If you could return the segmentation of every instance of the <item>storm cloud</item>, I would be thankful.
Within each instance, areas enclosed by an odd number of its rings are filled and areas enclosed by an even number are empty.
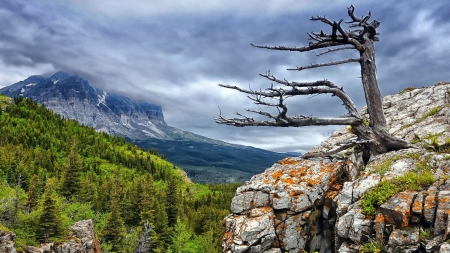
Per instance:
[[[269,86],[269,82],[257,75],[269,71],[277,77],[295,81],[309,81],[329,79],[349,93],[358,107],[365,105],[360,79],[360,71],[356,63],[299,72],[285,70],[290,67],[357,56],[356,51],[318,57],[311,53],[276,52],[252,47],[248,44],[299,46],[308,44],[306,32],[329,29],[322,24],[308,21],[311,16],[324,15],[333,20],[346,18],[347,8],[352,2],[358,15],[364,15],[371,11],[372,17],[380,21],[380,42],[376,43],[377,66],[379,83],[383,95],[396,93],[407,87],[428,86],[440,81],[450,81],[448,66],[450,38],[450,6],[446,0],[427,1],[332,1],[261,1],[164,1],[56,0],[3,0],[0,4],[0,88],[22,80],[31,75],[48,75],[60,70],[85,77],[95,87],[162,106],[167,123],[178,128],[220,140],[278,151],[306,151],[324,139],[333,131],[343,127],[310,127],[286,129],[262,128],[237,128],[214,124],[213,117],[221,111],[228,116],[248,108],[256,108],[244,94],[218,87],[219,83],[259,89]],[[312,97],[291,98],[288,102],[291,114],[335,116],[345,113],[338,100],[327,95]]]

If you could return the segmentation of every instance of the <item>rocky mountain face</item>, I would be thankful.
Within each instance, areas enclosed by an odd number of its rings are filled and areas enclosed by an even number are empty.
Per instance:
[[[34,100],[39,103],[43,104],[56,113],[67,118],[74,119],[85,125],[91,126],[99,130],[113,135],[126,136],[132,139],[144,139],[149,137],[153,137],[163,139],[172,137],[164,130],[168,127],[164,120],[163,113],[160,106],[151,104],[144,102],[132,100],[126,97],[113,94],[108,94],[100,89],[96,89],[89,84],[87,80],[75,75],[70,75],[63,72],[58,72],[49,77],[39,76],[32,76],[22,81],[7,87],[0,89],[0,92],[10,97],[23,96]]]
[[[450,147],[450,83],[439,83],[431,87],[417,89],[409,88],[396,95],[391,95],[384,98],[383,106],[391,134],[411,142],[416,147],[371,157],[366,167],[357,148],[346,150],[333,157],[308,159],[299,158],[287,158],[275,164],[263,173],[254,176],[244,185],[238,188],[231,205],[231,214],[225,218],[226,232],[223,238],[224,252],[231,253],[322,252],[450,252]],[[328,151],[337,147],[340,142],[356,137],[349,128],[336,132],[319,146],[314,148],[309,152]]]
[[[71,253],[75,252],[90,253],[101,253],[99,241],[94,230],[94,225],[92,220],[82,220],[74,223],[69,229],[70,230],[67,241],[58,244],[52,243],[44,243],[39,246],[41,247],[27,246],[24,250],[24,252],[29,253]],[[14,246],[15,234],[11,232],[7,232],[0,229],[0,252],[11,253],[15,253],[17,252]]]

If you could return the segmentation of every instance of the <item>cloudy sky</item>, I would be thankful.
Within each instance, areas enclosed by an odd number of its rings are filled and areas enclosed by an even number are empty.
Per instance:
[[[332,20],[347,19],[347,7],[352,3],[356,8],[355,13],[359,16],[372,12],[372,17],[380,21],[380,40],[376,45],[378,80],[383,95],[396,93],[407,87],[428,86],[440,81],[450,81],[450,3],[446,0],[419,1],[297,0],[230,0],[226,1],[174,0],[32,0],[1,0],[0,5],[0,88],[25,79],[31,75],[49,75],[60,70],[85,77],[94,87],[163,106],[166,123],[172,126],[216,139],[278,151],[297,151],[304,152],[324,139],[333,131],[342,127],[265,128],[261,127],[241,128],[215,124],[213,118],[221,110],[228,117],[236,111],[244,112],[246,108],[258,109],[242,94],[216,86],[221,83],[257,89],[270,86],[270,82],[257,75],[270,70],[275,76],[293,81],[312,81],[326,78],[345,89],[352,97],[358,107],[365,106],[357,63],[299,72],[285,70],[286,68],[358,56],[356,52],[317,57],[312,53],[291,53],[253,48],[248,44],[303,46],[308,44],[306,31],[329,31],[322,23],[308,21],[311,16],[323,15]],[[345,113],[338,100],[327,95],[312,97],[291,98],[288,102],[291,114],[335,116]]]

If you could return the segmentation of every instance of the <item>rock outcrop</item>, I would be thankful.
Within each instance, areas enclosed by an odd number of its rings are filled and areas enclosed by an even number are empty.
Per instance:
[[[7,231],[5,231],[0,228],[0,252],[9,253],[15,253],[17,252],[14,247],[14,241],[16,236],[14,233]]]
[[[77,222],[76,222],[69,228],[70,232],[67,241],[59,244],[51,243],[44,243],[39,247],[29,246],[25,248],[25,253],[101,253],[100,247],[100,243],[97,237],[94,228],[93,220],[82,220]],[[5,253],[15,253],[17,252],[14,246],[15,234],[11,232],[7,232],[0,229],[0,252]]]
[[[450,238],[450,83],[439,83],[434,86],[420,89],[407,89],[399,94],[384,97],[384,110],[391,134],[404,139],[414,144],[415,148],[392,152],[372,157],[366,167],[356,148],[344,151],[334,157],[309,159],[295,158],[287,158],[267,169],[264,173],[254,176],[244,185],[238,188],[231,205],[232,214],[225,218],[226,230],[223,240],[224,252],[230,253],[273,252],[419,252],[449,252],[450,246],[446,241]],[[319,146],[314,148],[310,152],[325,152],[336,148],[338,143],[355,137],[350,128],[336,132]]]

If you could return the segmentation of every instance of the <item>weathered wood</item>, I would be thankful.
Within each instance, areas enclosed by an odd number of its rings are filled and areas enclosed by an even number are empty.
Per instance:
[[[357,111],[353,102],[343,88],[339,88],[327,80],[312,82],[291,82],[285,79],[278,79],[268,73],[261,76],[284,86],[280,87],[270,87],[263,91],[256,91],[228,85],[218,84],[222,87],[237,90],[246,94],[255,104],[276,107],[279,113],[275,115],[261,110],[246,110],[270,118],[266,121],[259,121],[236,112],[239,118],[226,118],[221,113],[215,119],[217,123],[241,127],[250,126],[296,127],[318,125],[351,125],[358,138],[354,143],[362,145],[368,155],[378,154],[411,147],[406,141],[391,136],[388,132],[383,110],[382,97],[378,86],[376,69],[374,41],[379,41],[376,30],[381,23],[376,20],[369,22],[371,13],[358,19],[354,14],[354,7],[350,6],[347,13],[351,19],[348,23],[350,30],[346,31],[341,27],[343,20],[331,21],[323,16],[311,17],[311,21],[319,21],[331,27],[331,33],[317,32],[308,33],[310,42],[308,46],[299,47],[250,45],[259,48],[274,50],[306,52],[321,49],[327,50],[316,54],[318,56],[343,50],[353,49],[359,52],[360,57],[333,62],[312,64],[288,69],[298,71],[355,62],[359,62],[361,69],[361,78],[370,119],[368,127]],[[291,116],[287,115],[288,109],[284,102],[286,98],[301,95],[331,94],[340,98],[349,113],[343,116],[325,118],[300,115]],[[278,103],[266,102],[265,98],[278,99]],[[335,152],[343,150],[338,147]]]

